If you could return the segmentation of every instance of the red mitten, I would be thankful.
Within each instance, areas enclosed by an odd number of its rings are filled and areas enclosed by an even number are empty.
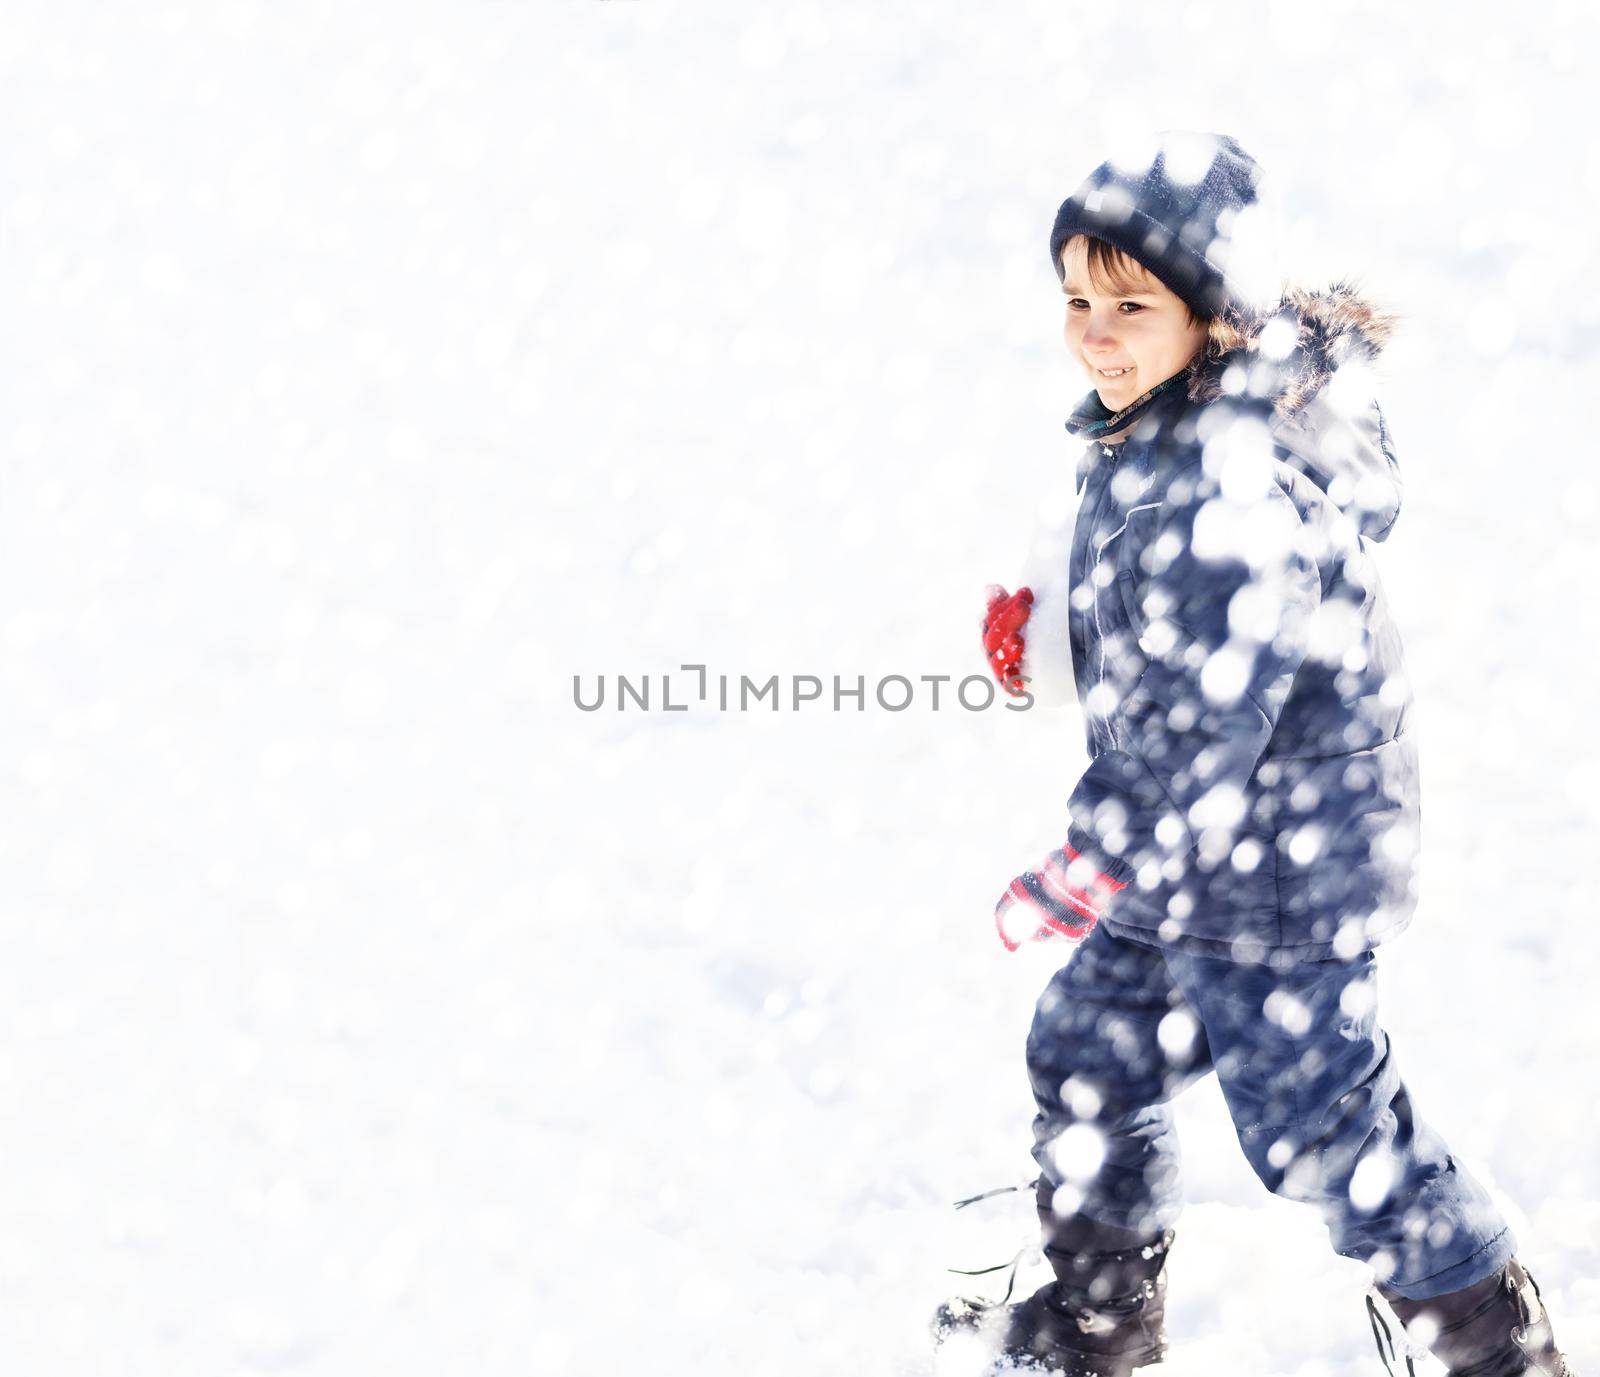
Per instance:
[[[995,907],[995,918],[998,935],[1008,950],[1016,951],[1024,940],[1043,941],[1060,936],[1076,942],[1086,938],[1115,894],[1126,884],[1100,872],[1068,844],[1061,849],[1051,853],[1042,866],[1015,879]]]
[[[1026,690],[1019,673],[1025,645],[1022,629],[1028,618],[1034,599],[1031,589],[1024,587],[1010,595],[1002,585],[989,585],[987,592],[987,607],[982,622],[983,644],[992,672],[1005,691],[1013,696],[1021,696]]]

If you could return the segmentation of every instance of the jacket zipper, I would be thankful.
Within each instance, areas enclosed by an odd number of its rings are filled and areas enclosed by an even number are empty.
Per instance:
[[[1091,542],[1090,553],[1092,558],[1087,570],[1093,597],[1093,622],[1099,649],[1098,684],[1103,690],[1106,684],[1105,673],[1106,649],[1099,605],[1101,587],[1095,577],[1100,560],[1100,551],[1093,546],[1094,533],[1105,504],[1105,495],[1111,491],[1108,480],[1089,532]],[[1112,716],[1108,714],[1101,719],[1112,750],[1122,749],[1117,736]],[[1117,464],[1118,456],[1114,451],[1121,447],[1100,442],[1103,457],[1108,460],[1113,471]]]

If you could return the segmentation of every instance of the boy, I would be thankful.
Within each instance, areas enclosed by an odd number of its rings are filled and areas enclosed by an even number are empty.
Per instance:
[[[1010,692],[1023,692],[1052,641],[1067,644],[1091,762],[1071,796],[1064,846],[1008,888],[995,913],[1006,946],[1063,936],[1082,944],[1040,997],[1026,1049],[1034,1096],[1038,1210],[1055,1281],[1018,1305],[947,1305],[938,1329],[974,1328],[997,1336],[1003,1358],[1078,1377],[1119,1377],[1162,1360],[1165,1263],[1181,1201],[1170,1098],[1215,1070],[1248,1161],[1270,1191],[1319,1207],[1337,1252],[1371,1264],[1386,1303],[1455,1375],[1572,1377],[1499,1210],[1415,1112],[1375,1013],[1374,947],[1407,926],[1415,906],[1419,784],[1402,650],[1368,546],[1391,532],[1401,489],[1385,423],[1363,374],[1386,340],[1390,321],[1344,284],[1250,301],[1241,249],[1260,169],[1232,138],[1175,134],[1140,168],[1101,165],[1058,210],[1050,254],[1064,288],[1067,346],[1095,385],[1067,425],[1089,442],[1077,473],[1081,498],[1060,589],[991,590],[983,637],[993,670]]]

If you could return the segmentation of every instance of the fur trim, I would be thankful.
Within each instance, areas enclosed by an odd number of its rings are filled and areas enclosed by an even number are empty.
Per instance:
[[[1343,278],[1318,291],[1293,284],[1284,290],[1276,307],[1253,312],[1231,304],[1212,325],[1206,349],[1189,369],[1188,397],[1200,403],[1249,388],[1258,395],[1271,395],[1275,412],[1284,418],[1297,413],[1324,387],[1339,367],[1352,359],[1374,360],[1390,340],[1398,318],[1364,297],[1353,282]],[[1271,356],[1260,351],[1269,327],[1281,322],[1286,329],[1273,331]],[[1259,364],[1267,364],[1268,372],[1258,372]],[[1228,379],[1230,369],[1240,370]]]

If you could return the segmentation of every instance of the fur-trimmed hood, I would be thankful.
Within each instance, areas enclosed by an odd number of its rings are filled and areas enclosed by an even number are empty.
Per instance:
[[[1341,279],[1320,290],[1293,285],[1285,289],[1277,306],[1254,312],[1231,306],[1224,312],[1206,350],[1189,369],[1188,395],[1192,401],[1206,402],[1225,394],[1248,390],[1256,396],[1271,395],[1275,411],[1284,418],[1297,412],[1347,364],[1366,365],[1377,358],[1391,338],[1396,318],[1364,297],[1353,283]],[[1230,379],[1229,369],[1242,370]]]
[[[1369,540],[1385,540],[1399,514],[1402,486],[1387,427],[1374,395],[1373,364],[1391,337],[1396,318],[1364,297],[1353,284],[1342,279],[1319,291],[1293,285],[1284,291],[1276,308],[1249,313],[1231,307],[1214,327],[1206,350],[1189,369],[1187,392],[1192,402],[1205,403],[1227,395],[1246,395],[1271,401],[1273,434],[1293,464],[1323,489]]]

